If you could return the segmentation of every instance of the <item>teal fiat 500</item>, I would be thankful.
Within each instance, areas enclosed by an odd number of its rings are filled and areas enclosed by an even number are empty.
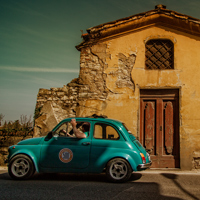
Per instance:
[[[15,145],[9,147],[8,164],[8,171],[10,176],[14,179],[22,180],[30,178],[35,172],[41,173],[100,173],[105,172],[108,179],[113,182],[124,182],[129,179],[133,171],[138,171],[150,168],[151,162],[149,155],[140,143],[128,129],[124,123],[116,120],[105,118],[76,118],[76,126],[75,128],[81,132],[85,123],[89,127],[84,138],[77,138],[74,134],[74,128],[71,122],[72,118],[69,118],[62,121],[50,132],[44,137],[27,139],[22,141]]]

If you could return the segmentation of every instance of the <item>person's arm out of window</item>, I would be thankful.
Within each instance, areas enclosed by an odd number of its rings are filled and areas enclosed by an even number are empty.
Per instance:
[[[76,128],[76,126],[77,124],[75,119],[72,119],[71,122],[73,129],[73,131],[77,138],[86,138],[86,135],[82,132]]]

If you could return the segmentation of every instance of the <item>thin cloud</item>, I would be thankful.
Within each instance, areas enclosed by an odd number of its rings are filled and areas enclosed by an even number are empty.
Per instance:
[[[68,42],[71,40],[67,38],[66,37],[64,34],[65,33],[59,33],[62,34],[60,37],[51,37],[49,33],[48,32],[44,33],[46,32],[41,33],[41,31],[36,31],[32,29],[28,28],[24,26],[19,25],[15,28],[18,29],[20,31],[25,33],[25,34],[34,36],[45,39],[46,40],[50,40],[48,39],[62,42]]]
[[[49,19],[49,17],[48,17],[42,13],[39,12],[27,6],[23,3],[18,3],[20,2],[13,1],[12,4],[4,4],[0,5],[3,6],[3,7],[11,10],[14,11],[28,14],[29,15],[37,16],[42,17]]]
[[[21,72],[39,72],[43,73],[41,72],[48,73],[79,73],[79,70],[75,69],[55,68],[54,69],[50,68],[46,68],[30,67],[23,67],[7,66],[0,66],[0,70],[14,71]]]

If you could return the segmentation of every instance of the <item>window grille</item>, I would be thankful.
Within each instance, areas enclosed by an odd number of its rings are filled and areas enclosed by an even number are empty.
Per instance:
[[[170,40],[158,39],[149,40],[146,44],[146,49],[145,54],[146,62],[145,60],[146,69],[154,70],[159,69],[163,70],[170,69],[174,69],[174,45]]]

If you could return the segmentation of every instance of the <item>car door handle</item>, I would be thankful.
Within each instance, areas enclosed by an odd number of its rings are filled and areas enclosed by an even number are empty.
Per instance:
[[[90,142],[84,142],[81,144],[85,146],[90,145]]]

